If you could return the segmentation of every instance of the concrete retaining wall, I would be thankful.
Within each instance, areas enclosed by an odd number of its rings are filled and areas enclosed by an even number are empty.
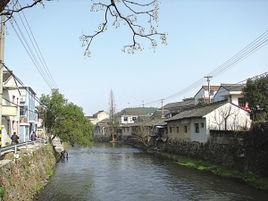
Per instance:
[[[48,145],[43,145],[35,150],[29,152],[29,150],[21,150],[19,153],[19,158],[14,160],[13,155],[10,154],[10,159],[13,159],[0,167],[0,186],[4,188],[5,193],[3,199],[5,201],[24,201],[33,200],[36,193],[42,189],[47,182],[49,177],[53,174],[54,167],[56,162],[52,146]]]

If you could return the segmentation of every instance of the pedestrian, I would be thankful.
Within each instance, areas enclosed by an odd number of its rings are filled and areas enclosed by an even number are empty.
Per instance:
[[[35,132],[33,131],[32,135],[31,136],[31,141],[35,141],[37,137]]]
[[[19,137],[16,133],[15,131],[11,137],[12,143],[13,144],[18,144],[19,143],[18,138],[19,140]]]

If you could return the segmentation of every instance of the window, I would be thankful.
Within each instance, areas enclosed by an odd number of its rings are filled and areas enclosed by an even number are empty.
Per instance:
[[[124,121],[127,122],[128,121],[128,117],[124,117]]]
[[[22,116],[26,115],[27,110],[27,106],[21,106],[20,109],[20,115]]]
[[[172,127],[169,127],[170,133],[172,133]]]
[[[137,118],[136,117],[132,117],[132,120],[135,121],[136,121]]]
[[[238,105],[241,107],[245,105],[245,99],[243,97],[239,97],[241,98],[238,98]]]
[[[184,133],[187,133],[188,129],[188,127],[186,126],[184,126]]]
[[[179,127],[177,127],[177,133],[179,133]]]
[[[13,94],[12,99],[13,103],[15,103],[15,96]]]
[[[201,123],[201,128],[204,128],[204,123]]]
[[[195,124],[195,133],[199,133],[199,123],[195,123],[194,126]]]
[[[127,128],[127,132],[129,132],[129,128]]]
[[[15,121],[12,121],[12,128],[14,131],[15,127]]]

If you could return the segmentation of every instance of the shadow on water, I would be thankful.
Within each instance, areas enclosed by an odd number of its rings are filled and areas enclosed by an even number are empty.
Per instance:
[[[197,171],[178,166],[174,161],[162,159],[145,153],[135,148],[108,143],[109,144],[97,144],[90,148],[72,148],[69,152],[69,159],[61,162],[57,164],[55,174],[47,186],[40,194],[38,201],[135,201],[202,201],[251,201],[256,200],[261,201],[267,200],[268,193],[256,190],[246,185],[215,176],[210,174]]]

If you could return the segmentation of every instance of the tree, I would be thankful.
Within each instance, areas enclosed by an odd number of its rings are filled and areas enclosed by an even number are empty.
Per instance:
[[[88,121],[84,115],[82,108],[74,104],[67,101],[62,94],[61,95],[58,91],[54,91],[51,96],[47,95],[43,95],[40,99],[41,104],[43,109],[39,111],[44,118],[44,122],[48,132],[54,135],[60,137],[64,141],[68,142],[72,144],[78,144],[87,146],[87,145],[91,144],[92,140],[93,125]]]
[[[166,44],[166,33],[159,33],[157,30],[158,19],[159,1],[157,0],[99,0],[92,0],[91,12],[103,12],[103,22],[101,22],[97,30],[94,34],[85,34],[81,36],[82,45],[85,49],[85,55],[91,55],[90,47],[95,37],[96,37],[105,31],[110,23],[114,27],[118,28],[122,24],[128,27],[132,34],[131,43],[123,47],[124,52],[133,54],[135,51],[139,51],[143,50],[143,47],[139,41],[140,40],[144,39],[148,41],[152,48],[155,48],[158,44],[159,39],[163,44]],[[44,1],[53,1],[51,0],[26,0],[22,6],[18,0],[2,0],[0,4],[0,14],[7,16],[7,20],[12,19],[13,15],[24,10],[32,7],[38,4],[43,4]]]
[[[214,122],[217,126],[220,131],[223,127],[223,130],[228,130],[228,118],[233,115],[235,115],[235,111],[233,109],[232,111],[232,106],[227,106],[229,107],[221,107],[218,109],[219,110],[214,112]]]
[[[255,121],[267,121],[268,119],[268,75],[266,75],[261,77],[254,80],[248,79],[245,87],[243,90],[245,101],[248,102],[252,118]]]

